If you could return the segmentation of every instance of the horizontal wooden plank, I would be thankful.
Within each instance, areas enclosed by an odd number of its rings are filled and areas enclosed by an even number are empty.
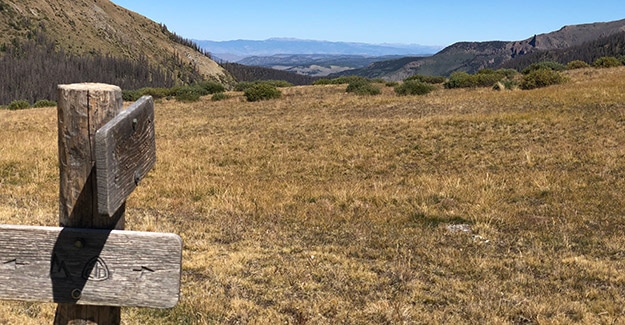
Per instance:
[[[154,124],[154,103],[151,96],[144,96],[106,124],[96,132],[96,177],[98,197],[98,210],[100,214],[112,216],[137,186],[140,180],[144,178],[156,162],[156,150]]]
[[[19,226],[0,225],[0,299],[44,302],[73,303],[87,305],[150,307],[157,308],[170,308],[176,305],[179,299],[182,250],[182,239],[174,234],[112,230]]]

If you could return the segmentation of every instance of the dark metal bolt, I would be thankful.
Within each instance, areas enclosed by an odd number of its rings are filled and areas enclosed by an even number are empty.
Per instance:
[[[77,248],[83,248],[84,246],[84,240],[79,238],[75,241],[74,246]]]
[[[80,289],[73,289],[71,293],[71,295],[72,299],[77,300],[79,300],[80,299],[82,294]]]

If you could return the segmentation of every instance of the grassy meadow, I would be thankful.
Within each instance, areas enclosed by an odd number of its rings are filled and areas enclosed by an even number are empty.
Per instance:
[[[231,99],[215,102],[208,97],[191,104],[165,100],[156,102],[157,164],[128,201],[126,230],[177,232],[184,240],[181,302],[171,310],[123,308],[122,323],[126,324],[625,324],[625,68],[570,70],[566,84],[528,91],[494,91],[490,89],[437,90],[425,96],[397,96],[387,86],[379,96],[360,96],[345,93],[345,86],[330,85],[283,88],[281,99],[249,103],[237,92]],[[56,226],[58,222],[58,174],[56,108],[15,111],[0,110],[0,223]],[[0,302],[0,324],[51,324],[55,305],[17,302]]]

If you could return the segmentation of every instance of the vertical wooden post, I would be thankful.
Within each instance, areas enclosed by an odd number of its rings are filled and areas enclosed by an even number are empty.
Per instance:
[[[60,225],[64,227],[111,229],[123,229],[125,204],[111,217],[107,215],[99,215],[98,210],[95,158],[95,139],[96,131],[120,112],[123,104],[120,87],[103,84],[73,84],[71,85],[60,85],[58,89],[58,133],[60,180]],[[54,324],[121,324],[121,313],[119,307],[89,306],[74,304],[58,304]]]

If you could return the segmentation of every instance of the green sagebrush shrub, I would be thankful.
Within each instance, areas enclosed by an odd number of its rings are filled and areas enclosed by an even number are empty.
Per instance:
[[[416,80],[406,80],[400,85],[396,86],[394,90],[395,90],[396,94],[401,95],[424,95],[429,93],[436,89],[436,86],[422,81]]]
[[[417,75],[413,75],[403,80],[406,81],[410,81],[414,80],[419,81],[430,84],[441,84],[445,82],[447,78],[440,76],[433,76]]]
[[[244,96],[246,97],[247,101],[251,102],[263,100],[274,99],[280,98],[282,94],[276,87],[268,83],[257,83],[247,88],[244,92]]]
[[[353,82],[357,82],[360,80],[367,80],[369,79],[359,76],[341,76],[343,77],[339,77],[332,79],[324,78],[316,80],[313,84],[314,85],[324,85],[335,84],[333,85],[342,84],[349,84]]]
[[[591,66],[587,63],[583,61],[579,60],[575,60],[567,63],[566,67],[569,71],[570,70],[578,69],[587,68]]]
[[[255,85],[260,84],[267,84],[272,86],[278,88],[292,87],[294,85],[292,83],[282,80],[258,80],[260,81],[246,82],[240,82],[235,85],[234,90],[237,91],[244,91],[249,88]]]
[[[31,107],[30,103],[26,100],[17,100],[10,102],[6,109],[12,110],[16,110],[27,109]]]
[[[57,102],[49,100],[39,100],[33,104],[33,107],[37,108],[48,107],[53,107],[57,106]]]
[[[147,95],[151,96],[155,99],[175,97],[177,100],[184,101],[196,101],[202,96],[226,91],[223,85],[216,82],[208,81],[202,81],[204,82],[195,83],[191,85],[181,86],[177,86],[170,88],[163,88],[147,87],[134,90],[122,90],[122,97],[124,101],[135,101],[142,97]]]
[[[185,87],[180,87],[176,89],[175,96],[176,100],[185,102],[189,102],[198,101],[201,96],[209,94],[202,88],[190,86],[183,86]]]
[[[593,67],[598,68],[609,68],[616,67],[624,65],[623,64],[618,58],[614,57],[603,57],[596,59],[593,63]]]
[[[221,84],[216,82],[210,81],[203,81],[205,82],[200,82],[196,84],[196,86],[202,88],[206,93],[206,95],[211,94],[222,93],[225,91],[225,87]]]
[[[190,102],[199,100],[201,96],[204,96],[221,92],[225,92],[225,87],[219,83],[208,81],[204,82],[201,82],[186,86],[178,87],[174,87],[171,91],[175,90],[175,96],[176,100]]]
[[[214,101],[218,101],[225,100],[230,98],[230,96],[222,92],[220,92],[212,95],[211,100]]]
[[[471,75],[469,73],[460,71],[462,72],[455,72],[451,74],[447,82],[445,82],[444,87],[448,89],[459,88],[466,88],[473,87],[473,84],[470,79],[471,79]]]
[[[559,72],[546,68],[542,68],[544,69],[535,70],[524,76],[520,84],[520,88],[526,90],[534,89],[563,83],[565,79]]]
[[[467,88],[488,87],[492,87],[496,83],[504,78],[504,76],[500,74],[496,73],[491,73],[490,71],[482,73],[479,72],[473,75],[465,72],[456,72],[451,75],[448,81],[444,84],[445,88],[451,89],[454,88]]]
[[[472,75],[466,72],[455,72],[450,76],[448,80],[444,85],[446,89],[460,88],[492,87],[498,83],[513,79],[518,73],[516,70],[510,69],[501,69],[497,70],[487,69],[483,69]]]
[[[377,95],[381,93],[381,89],[371,83],[368,79],[360,77],[361,78],[354,79],[349,83],[346,89],[346,92],[355,94],[360,95]]]
[[[525,75],[537,70],[541,70],[546,69],[556,71],[562,71],[566,70],[566,66],[557,62],[551,61],[542,61],[544,62],[535,63],[530,65],[524,69],[523,69],[522,73]]]

